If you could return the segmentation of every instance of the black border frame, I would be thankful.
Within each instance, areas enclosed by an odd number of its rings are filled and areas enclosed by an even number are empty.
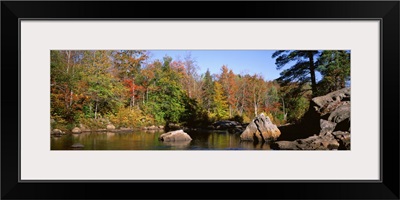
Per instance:
[[[196,191],[190,198],[213,198],[226,198],[230,199],[257,198],[292,199],[296,198],[323,199],[351,199],[355,198],[370,199],[399,199],[399,56],[399,1],[355,1],[351,2],[335,1],[291,1],[277,2],[271,1],[241,2],[237,1],[227,2],[185,2],[168,2],[164,1],[156,2],[123,1],[117,2],[82,2],[72,1],[68,2],[36,1],[23,2],[1,1],[1,73],[2,107],[1,125],[1,198],[8,199],[39,199],[126,198],[155,199],[170,198],[175,199],[188,198],[185,193],[175,192],[166,186],[179,187],[183,190]],[[110,20],[123,19],[149,20],[154,19],[183,20],[187,19],[196,20],[251,20],[278,19],[282,20],[295,19],[320,20],[344,20],[355,19],[359,20],[376,19],[381,20],[381,94],[380,98],[381,106],[381,181],[330,182],[318,181],[245,181],[236,182],[228,181],[117,181],[105,182],[91,181],[19,182],[19,138],[15,128],[9,125],[16,124],[20,133],[19,117],[20,109],[19,27],[21,19],[71,19],[75,20],[86,19],[106,19]],[[152,188],[158,191],[147,195],[145,188]],[[222,185],[229,188],[234,192],[226,192],[220,189]],[[18,75],[18,82],[13,78],[11,74]],[[207,192],[196,192],[201,189]],[[383,117],[385,124],[383,128]]]

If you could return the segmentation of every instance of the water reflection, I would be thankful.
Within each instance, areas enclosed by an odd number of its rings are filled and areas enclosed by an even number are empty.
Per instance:
[[[78,143],[83,145],[82,150],[270,150],[270,145],[267,143],[257,143],[240,141],[239,134],[231,134],[227,132],[212,132],[202,131],[192,132],[188,131],[187,133],[191,136],[193,140],[189,141],[162,142],[157,139],[164,132],[155,130],[139,130],[141,131],[121,132],[86,132],[79,134],[70,134],[59,137],[51,137],[51,150],[69,150],[76,149],[71,146]]]
[[[167,146],[170,147],[172,148],[170,149],[184,150],[189,149],[189,148],[191,141],[163,141],[162,143]]]

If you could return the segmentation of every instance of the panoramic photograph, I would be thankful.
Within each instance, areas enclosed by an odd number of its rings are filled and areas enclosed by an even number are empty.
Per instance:
[[[351,89],[350,66],[351,50],[346,50],[50,50],[50,150],[237,150],[350,150],[350,99]]]

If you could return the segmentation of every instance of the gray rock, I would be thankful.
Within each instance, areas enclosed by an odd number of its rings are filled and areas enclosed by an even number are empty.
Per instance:
[[[240,123],[235,121],[223,120],[222,121],[218,121],[214,123],[213,122],[213,127],[216,129],[222,130],[229,129],[233,128],[242,127]]]
[[[266,140],[275,140],[279,137],[281,133],[280,131],[275,124],[272,123],[268,116],[267,117],[262,113],[253,119],[251,123],[247,126],[243,133],[240,136],[241,140],[248,141],[262,141],[262,142]]]
[[[275,142],[270,146],[274,149],[285,150],[301,150],[301,148],[299,147],[297,142],[293,141],[277,141],[279,142]]]
[[[336,138],[340,145],[339,149],[348,150],[352,149],[351,148],[350,141],[351,141],[351,137],[350,132],[336,131],[331,134]]]
[[[350,102],[342,104],[335,109],[329,116],[328,120],[337,123],[339,123],[345,120],[350,118]]]
[[[320,123],[321,130],[319,135],[323,136],[329,134],[331,134],[334,130],[336,126],[336,123],[322,119],[321,118]]]
[[[71,148],[84,148],[84,145],[83,145],[79,143],[76,143],[72,145]]]
[[[335,91],[323,96],[313,98],[310,104],[310,108],[304,116],[301,123],[288,127],[282,126],[280,128],[282,132],[281,140],[289,140],[287,141],[280,141],[273,144],[275,149],[285,149],[322,150],[350,150],[350,114],[351,110],[350,95],[350,88],[344,88],[340,90]]]
[[[193,139],[186,133],[182,130],[177,130],[175,131],[171,131],[163,134],[159,136],[159,140],[167,142],[176,141],[189,141]]]
[[[340,106],[350,101],[350,88],[345,88],[338,90],[327,94],[327,95],[316,97],[312,99],[311,105],[314,109],[316,111],[322,116],[328,113],[330,113]]]
[[[312,136],[308,138],[304,139],[300,139],[293,141],[280,141],[276,142],[272,145],[274,149],[291,150],[334,150],[338,149],[340,144],[338,142],[331,134],[327,134],[329,135],[321,136]]]

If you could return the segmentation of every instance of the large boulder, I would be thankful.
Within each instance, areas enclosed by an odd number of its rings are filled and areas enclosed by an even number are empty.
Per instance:
[[[327,120],[321,119],[320,120],[320,126],[321,130],[319,134],[319,135],[323,136],[329,134],[330,134],[334,131],[337,124],[333,122]]]
[[[350,88],[348,87],[349,88],[344,88],[327,94],[323,96],[316,97],[312,99],[310,107],[315,111],[321,116],[331,113],[337,109],[339,107],[345,104],[349,104],[350,102]]]
[[[106,130],[115,130],[115,126],[111,124],[108,124],[106,128]]]
[[[167,142],[178,141],[189,141],[193,139],[186,133],[182,130],[177,130],[175,131],[171,131],[163,134],[159,136],[159,140]]]
[[[337,132],[333,132],[332,134],[339,143],[340,144],[339,149],[340,150],[349,150],[351,149],[350,140],[350,132],[344,131],[335,131]]]
[[[309,109],[302,119],[302,123],[287,127],[280,127],[282,135],[279,139],[281,141],[274,143],[273,148],[278,149],[294,149],[317,150],[325,150],[340,149],[338,150],[350,149],[350,115],[351,111],[350,94],[350,88],[345,88],[329,93],[323,96],[316,97],[311,100]],[[292,140],[290,141],[282,141],[283,140]]]
[[[314,136],[304,139],[300,139],[293,141],[279,141],[271,145],[276,149],[287,150],[334,150],[338,149],[340,145],[338,141],[335,138],[335,137],[330,134],[323,136]]]
[[[80,128],[76,127],[74,128],[73,128],[71,132],[75,134],[78,134],[82,132]]]
[[[280,131],[275,124],[272,123],[268,116],[265,116],[263,112],[261,114],[254,118],[244,131],[240,136],[241,140],[248,141],[263,142],[267,140],[275,140],[279,137],[281,133]]]

